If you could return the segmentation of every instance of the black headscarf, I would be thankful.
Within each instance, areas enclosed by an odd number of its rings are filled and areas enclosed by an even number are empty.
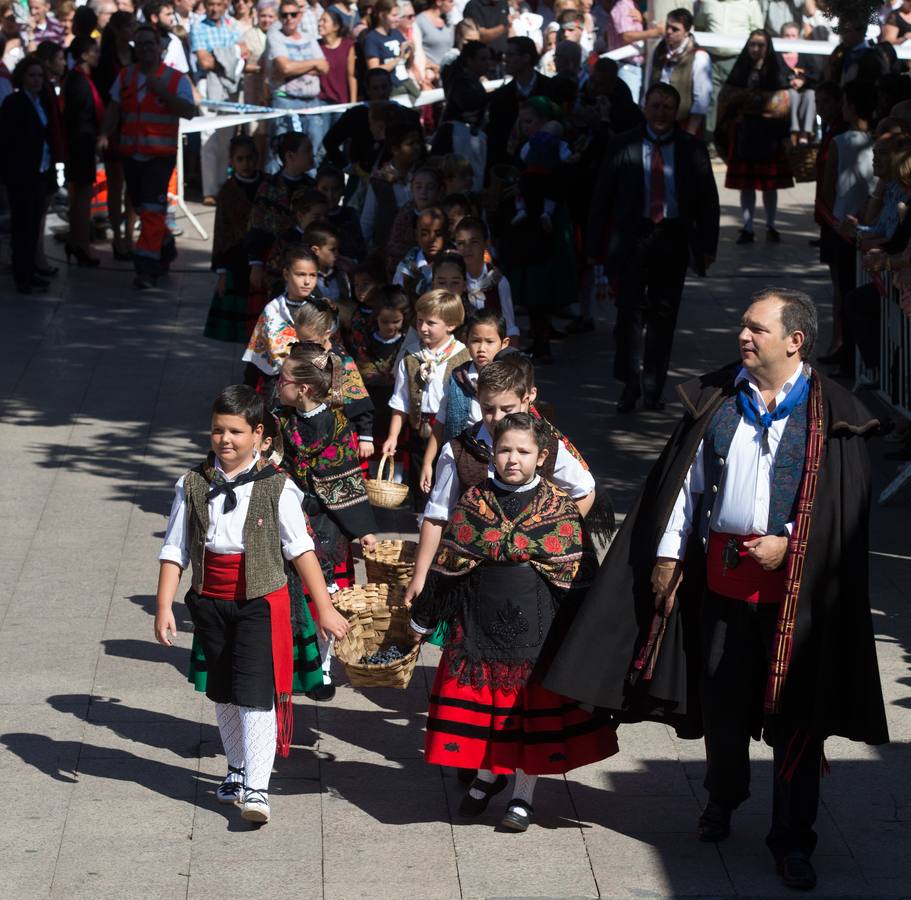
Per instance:
[[[751,32],[726,82],[733,87],[746,88],[751,87],[750,76],[754,68],[754,62],[749,54],[748,45],[754,36],[761,35],[766,39],[768,49],[759,72],[759,80],[758,89],[764,91],[776,91],[788,88],[786,69],[778,53],[774,51],[771,34],[766,29],[758,29]]]

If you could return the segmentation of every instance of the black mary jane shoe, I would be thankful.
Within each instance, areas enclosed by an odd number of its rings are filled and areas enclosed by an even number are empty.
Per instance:
[[[518,832],[522,832],[526,831],[531,823],[534,810],[531,805],[520,799],[513,798],[510,802],[506,812],[503,817],[500,823],[501,827],[508,830]]]
[[[481,814],[486,810],[491,798],[506,788],[508,781],[506,775],[500,775],[492,782],[487,782],[475,777],[470,787],[470,790],[463,798],[460,804],[459,811],[462,816],[473,817]],[[483,796],[479,799],[472,796],[470,792],[472,790],[483,792]]]
[[[700,841],[711,843],[717,843],[727,838],[730,833],[730,826],[732,810],[715,802],[709,801],[698,821],[698,832]]]
[[[755,239],[754,231],[747,231],[746,229],[742,229],[739,234],[734,244],[741,245],[752,244]]]
[[[787,854],[777,860],[777,871],[784,885],[791,889],[809,891],[816,887],[817,876],[814,868],[807,854],[800,851],[796,851]]]
[[[468,786],[472,784],[477,775],[477,769],[465,769],[461,768],[457,770],[457,779],[459,783]]]
[[[306,692],[306,696],[310,699],[317,702],[328,702],[335,698],[336,690],[334,683],[330,682],[318,686],[311,690]]]
[[[766,231],[766,241],[769,243],[781,243],[781,236],[780,232],[776,229],[772,227],[768,227]]]

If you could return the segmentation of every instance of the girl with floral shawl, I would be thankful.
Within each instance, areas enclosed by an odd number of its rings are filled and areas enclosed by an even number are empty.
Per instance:
[[[541,423],[525,412],[508,415],[496,427],[494,446],[496,477],[466,490],[451,518],[424,589],[413,604],[412,629],[426,637],[443,621],[451,625],[431,694],[424,757],[430,763],[479,770],[459,810],[468,817],[481,814],[493,796],[507,786],[507,773],[516,773],[513,796],[501,825],[523,832],[531,821],[533,792],[537,775],[560,774],[617,753],[616,733],[608,718],[584,710],[576,702],[546,690],[541,683],[542,671],[557,648],[583,592],[590,584],[597,566],[594,552],[577,507],[564,492],[536,473],[547,457],[547,436]]]

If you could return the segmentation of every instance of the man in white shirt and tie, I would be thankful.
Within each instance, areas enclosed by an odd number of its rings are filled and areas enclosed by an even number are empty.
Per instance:
[[[879,426],[854,396],[808,367],[818,329],[815,305],[806,293],[772,288],[757,294],[743,316],[738,337],[741,362],[679,386],[686,413],[651,473],[636,507],[627,517],[546,678],[545,686],[582,702],[619,712],[626,720],[655,719],[673,724],[682,738],[705,738],[707,804],[697,826],[701,841],[718,842],[729,836],[732,814],[750,795],[750,740],[762,738],[774,748],[772,823],[766,841],[785,886],[810,890],[817,881],[812,862],[824,740],[834,735],[878,745],[888,740],[868,595],[869,462],[863,440]]]

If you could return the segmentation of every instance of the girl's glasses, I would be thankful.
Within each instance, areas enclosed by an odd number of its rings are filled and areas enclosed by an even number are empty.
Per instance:
[[[288,378],[282,374],[280,374],[276,383],[276,389],[279,391],[283,389],[286,385],[293,384],[300,384],[301,382],[294,380],[296,379]]]

